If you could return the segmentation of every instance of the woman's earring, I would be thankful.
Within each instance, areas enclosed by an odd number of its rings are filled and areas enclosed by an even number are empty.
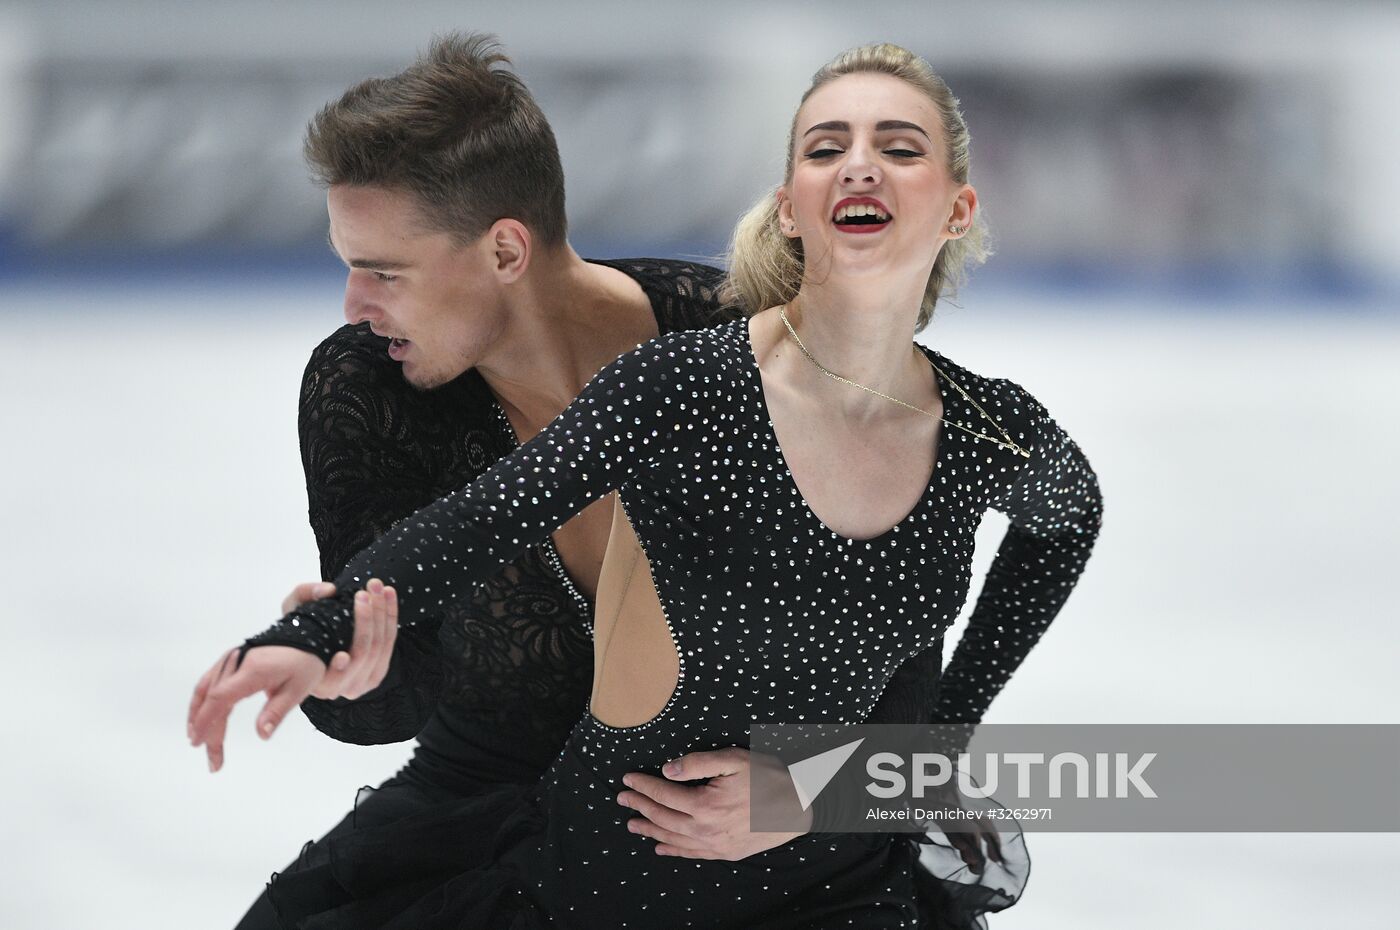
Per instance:
[[[949,225],[948,230],[952,233],[956,235],[961,235],[966,229],[966,227],[955,225]]]

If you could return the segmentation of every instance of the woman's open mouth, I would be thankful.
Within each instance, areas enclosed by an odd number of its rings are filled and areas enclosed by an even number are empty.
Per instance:
[[[840,231],[848,233],[870,233],[877,232],[887,227],[894,219],[885,206],[872,198],[853,198],[841,201],[833,213],[832,221]]]

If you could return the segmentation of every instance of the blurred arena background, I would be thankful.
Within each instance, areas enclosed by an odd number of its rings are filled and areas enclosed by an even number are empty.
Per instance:
[[[251,704],[233,718],[226,770],[213,778],[182,736],[188,691],[219,652],[272,620],[284,592],[317,572],[295,439],[295,397],[307,352],[340,322],[340,268],[325,246],[324,195],[308,182],[299,151],[305,121],[355,80],[400,69],[437,32],[463,28],[498,33],[553,123],[565,162],[572,241],[582,255],[719,256],[736,215],[781,174],[788,121],[812,71],[841,49],[875,39],[899,42],[928,57],[961,98],[973,138],[973,176],[999,251],[921,337],[973,369],[1025,383],[1082,444],[1106,491],[1106,532],[1065,613],[992,709],[989,722],[1400,722],[1394,675],[1400,644],[1391,583],[1397,551],[1400,349],[1400,107],[1400,7],[1378,2],[847,4],[828,2],[595,3],[43,2],[0,4],[0,322],[5,326],[3,511],[5,798],[0,925],[18,928],[231,927],[269,875],[349,810],[357,786],[380,782],[408,758],[408,748],[335,745],[295,717],[266,745],[253,737]],[[1390,890],[1400,862],[1396,835],[1031,835],[1034,872],[1024,900],[993,927],[1309,927],[1336,924],[1344,900],[1349,928],[1395,927]],[[979,573],[989,561],[1005,521],[991,514],[979,538]]]

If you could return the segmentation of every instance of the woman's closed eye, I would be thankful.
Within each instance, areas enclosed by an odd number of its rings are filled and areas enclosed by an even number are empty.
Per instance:
[[[901,158],[914,158],[923,157],[925,153],[916,150],[900,148],[884,149],[885,154]],[[805,157],[809,159],[824,159],[836,155],[843,154],[843,150],[834,148],[823,148],[807,153]]]

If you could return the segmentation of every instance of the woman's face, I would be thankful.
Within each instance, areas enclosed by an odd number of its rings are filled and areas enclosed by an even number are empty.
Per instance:
[[[807,272],[816,281],[833,275],[910,277],[926,281],[941,244],[955,236],[947,227],[970,225],[976,202],[975,190],[951,179],[936,106],[923,92],[895,77],[877,74],[854,74],[835,79],[812,94],[797,115],[791,180],[779,190],[779,220],[785,235],[802,239]]]

